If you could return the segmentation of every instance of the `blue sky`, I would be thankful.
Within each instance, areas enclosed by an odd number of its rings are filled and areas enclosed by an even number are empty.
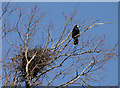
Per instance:
[[[104,34],[108,36],[107,42],[108,46],[113,46],[118,39],[118,23],[117,25],[118,17],[118,4],[116,3],[110,2],[109,4],[108,2],[104,3],[100,2],[98,3],[92,2],[88,2],[90,3],[86,2],[85,3],[79,2],[81,3],[39,3],[39,6],[43,8],[47,11],[48,11],[48,14],[46,19],[48,19],[52,20],[55,24],[57,26],[61,26],[65,24],[64,21],[62,13],[64,12],[68,15],[74,11],[74,6],[79,5],[79,7],[77,17],[83,18],[86,19],[90,18],[95,17],[101,21],[98,22],[116,22],[112,24],[109,24],[101,25],[95,28],[97,29],[93,31],[90,31],[90,33],[98,35],[100,34]],[[95,84],[93,82],[93,85],[113,85],[117,85],[118,79],[118,64],[117,60],[113,60],[109,62],[105,65],[105,67],[106,71],[105,71],[103,75],[104,75],[104,83],[103,80],[99,83],[95,83]]]
[[[78,6],[78,12],[76,16],[76,18],[87,19],[91,19],[89,18],[96,17],[94,18],[101,20],[98,22],[116,22],[112,24],[99,25],[101,26],[96,27],[96,28],[89,31],[91,35],[92,34],[95,35],[104,34],[108,36],[109,36],[107,40],[107,44],[112,47],[118,39],[118,23],[117,25],[118,17],[118,6],[117,2],[108,2],[104,3],[100,2],[99,3],[95,2],[83,2],[77,3],[79,2],[73,3],[75,2],[70,3],[66,2],[59,2],[51,3],[53,2],[48,3],[42,2],[38,2],[40,3],[37,3],[39,8],[43,8],[44,10],[48,12],[49,13],[45,16],[45,20],[46,22],[52,20],[54,24],[55,27],[59,27],[59,29],[58,34],[64,26],[66,22],[63,15],[63,12],[67,15],[71,14],[74,10],[74,8],[77,4]],[[106,71],[105,71],[103,75],[104,75],[104,83],[102,79],[99,83],[91,83],[94,85],[104,85],[102,86],[111,85],[117,85],[118,83],[118,64],[117,60],[111,60],[113,61],[109,61],[105,66]],[[25,7],[27,8],[32,7],[30,6],[34,4],[32,3],[16,3],[23,6],[23,8]],[[3,46],[3,50],[7,45],[3,40],[4,45]],[[15,17],[14,21],[16,19]],[[78,23],[79,25],[81,24],[79,23]],[[13,35],[12,35],[13,37],[15,36]],[[37,42],[36,39],[35,41]],[[70,30],[72,30],[71,28]]]

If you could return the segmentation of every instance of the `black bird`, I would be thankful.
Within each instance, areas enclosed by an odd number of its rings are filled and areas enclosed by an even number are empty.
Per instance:
[[[78,36],[79,32],[79,29],[77,29],[81,26],[75,25],[72,31],[72,37],[74,41],[74,45],[77,45],[78,44],[78,40],[79,34]]]

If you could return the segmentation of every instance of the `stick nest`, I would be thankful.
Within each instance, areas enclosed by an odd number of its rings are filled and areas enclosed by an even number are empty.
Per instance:
[[[50,61],[52,59],[51,56],[50,51],[46,50],[45,51],[42,47],[38,48],[36,47],[33,49],[29,49],[27,54],[27,58],[29,62],[33,57],[35,54],[36,52],[36,55],[32,61],[30,63],[28,67],[29,76],[32,78],[37,77],[37,74],[43,72],[41,71],[45,70],[48,65],[49,65],[51,64],[46,65],[46,63]],[[26,64],[27,62],[25,56],[25,52],[21,52],[23,53],[20,55],[22,55],[20,59],[21,60],[20,63],[20,67],[19,68],[21,72],[23,77],[26,78],[27,74],[26,76]]]

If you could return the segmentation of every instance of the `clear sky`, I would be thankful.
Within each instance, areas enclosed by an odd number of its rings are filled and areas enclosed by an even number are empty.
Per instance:
[[[118,2],[120,0],[73,0],[75,1],[71,0],[1,0],[1,2]]]
[[[39,3],[39,6],[47,10],[49,14],[48,14],[46,19],[50,19],[54,21],[55,25],[59,26],[60,24],[60,26],[64,25],[64,22],[62,13],[65,12],[66,14],[70,14],[74,9],[74,6],[78,4],[79,4],[79,7],[77,17],[80,17],[85,19],[95,17],[99,19],[101,23],[102,22],[117,22],[118,18],[118,4],[116,3],[99,3],[101,2],[97,3],[92,2],[88,3]],[[93,83],[93,85],[117,85],[118,81],[118,63],[116,59],[116,61],[112,60],[114,61],[108,62],[105,66],[106,70],[104,74],[103,73],[104,77],[104,81],[103,83],[103,79],[100,83],[96,84]],[[110,37],[107,40],[108,45],[113,46],[118,39],[118,27],[117,23],[115,24],[111,24],[101,25],[96,28],[97,29],[93,31],[92,29],[91,33],[94,35],[95,34],[104,34]]]
[[[78,10],[78,14],[77,14],[76,18],[86,19],[90,18],[95,17],[101,21],[98,22],[115,22],[117,23],[101,25],[97,27],[96,26],[96,30],[92,31],[89,32],[94,35],[98,34],[104,34],[108,36],[109,36],[107,43],[108,44],[112,47],[118,39],[118,23],[117,25],[118,17],[118,6],[117,2],[113,2],[109,3],[108,2],[104,3],[100,2],[96,3],[92,2],[84,2],[77,3],[79,2],[74,3],[62,2],[50,3],[40,2],[36,4],[38,4],[39,8],[43,8],[44,10],[48,12],[45,19],[47,22],[47,20],[51,20],[53,21],[55,26],[58,27],[64,27],[63,25],[65,25],[65,20],[62,18],[64,18],[62,14],[63,14],[63,12],[68,15],[74,11],[74,6],[78,5],[79,6]],[[118,64],[117,60],[111,60],[113,61],[109,61],[105,66],[105,70],[106,69],[103,75],[104,77],[104,83],[102,79],[99,83],[93,83],[91,84],[99,86],[101,85],[105,86],[110,85],[117,85],[118,83]],[[34,3],[19,3],[24,7],[29,8]],[[8,45],[6,45],[4,43],[3,48],[4,48]],[[60,30],[60,28],[59,29],[58,33]],[[79,22],[78,24],[80,25]]]

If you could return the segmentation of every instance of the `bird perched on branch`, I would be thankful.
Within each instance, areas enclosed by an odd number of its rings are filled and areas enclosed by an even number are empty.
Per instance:
[[[72,37],[74,41],[74,45],[77,45],[78,43],[78,37],[80,36],[79,33],[79,29],[77,28],[81,27],[79,25],[75,25],[72,31]]]

